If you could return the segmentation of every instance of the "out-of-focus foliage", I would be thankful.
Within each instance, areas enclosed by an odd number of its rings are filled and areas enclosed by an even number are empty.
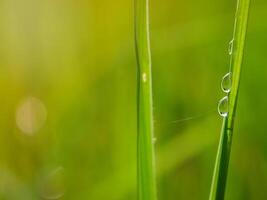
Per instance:
[[[55,199],[90,199],[129,200],[136,199],[136,66],[133,36],[133,2],[121,0],[110,1],[84,0],[1,0],[0,5],[0,152],[0,200]],[[165,0],[151,0],[151,38],[153,69],[154,102],[158,190],[160,199],[169,200],[178,199],[203,200],[208,198],[221,123],[221,119],[217,113],[217,102],[223,95],[220,89],[220,81],[229,68],[229,60],[227,52],[228,43],[231,38],[236,1],[193,0],[181,1]],[[237,124],[234,135],[226,199],[236,200],[265,199],[267,195],[267,144],[265,118],[267,95],[265,91],[267,83],[267,62],[265,58],[267,42],[267,25],[264,21],[267,16],[267,2],[262,0],[252,2],[237,113]]]

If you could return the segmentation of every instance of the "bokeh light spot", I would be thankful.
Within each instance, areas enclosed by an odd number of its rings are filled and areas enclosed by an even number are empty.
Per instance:
[[[46,120],[47,116],[47,110],[45,106],[42,102],[42,101],[35,97],[27,97],[21,102],[17,108],[16,113],[16,123],[18,128],[24,133],[28,135],[32,135],[40,130],[43,126]]]

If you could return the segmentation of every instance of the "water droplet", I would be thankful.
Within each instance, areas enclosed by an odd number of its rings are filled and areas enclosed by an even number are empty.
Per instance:
[[[227,74],[223,76],[221,83],[221,88],[223,92],[228,93],[231,91],[232,81],[232,77],[231,72],[228,72]]]
[[[229,42],[228,51],[229,55],[232,55],[233,51],[234,39],[233,39]]]
[[[51,200],[60,199],[65,193],[64,173],[64,168],[62,167],[57,167],[57,168],[49,172],[42,181],[40,189],[40,194],[43,199],[47,199]]]
[[[227,117],[228,113],[228,106],[229,108],[228,101],[228,96],[223,97],[219,102],[218,105],[218,113],[221,115],[219,116],[226,117]]]
[[[155,144],[157,140],[158,139],[154,137],[152,141],[153,143],[154,144]]]
[[[142,77],[143,82],[147,82],[147,75],[148,74],[144,73],[143,72]]]
[[[19,105],[16,112],[16,123],[19,129],[24,133],[30,135],[32,135],[38,131],[44,124],[46,120],[47,115],[47,111],[45,106],[42,101],[35,97],[29,97],[25,98]]]

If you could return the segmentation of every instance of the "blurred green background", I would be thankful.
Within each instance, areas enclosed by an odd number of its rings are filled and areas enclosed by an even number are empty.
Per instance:
[[[0,0],[0,200],[74,199],[85,200],[132,200],[136,199],[136,66],[134,44],[133,9],[133,1],[119,0]],[[217,101],[224,96],[219,86],[221,79],[227,72],[229,67],[228,44],[232,36],[236,1],[190,0],[184,1],[164,0],[150,0],[150,21],[153,68],[153,80],[157,173],[158,192],[160,200],[203,200],[208,199],[209,192],[222,119],[217,112]],[[267,196],[267,129],[266,125],[267,95],[267,62],[266,58],[267,38],[267,2],[263,0],[251,1],[251,10],[244,61],[236,124],[233,141],[226,200],[265,200]]]

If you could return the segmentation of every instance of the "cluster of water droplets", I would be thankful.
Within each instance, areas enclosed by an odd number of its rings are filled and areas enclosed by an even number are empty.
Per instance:
[[[218,106],[218,113],[223,117],[227,117],[229,108],[229,97],[228,97],[231,90],[232,84],[231,64],[231,58],[230,59],[230,65],[229,72],[224,75],[221,82],[221,87],[222,91],[227,95],[225,96],[219,101]],[[229,43],[228,52],[230,56],[230,57],[232,56],[233,52],[234,40],[233,38]]]

